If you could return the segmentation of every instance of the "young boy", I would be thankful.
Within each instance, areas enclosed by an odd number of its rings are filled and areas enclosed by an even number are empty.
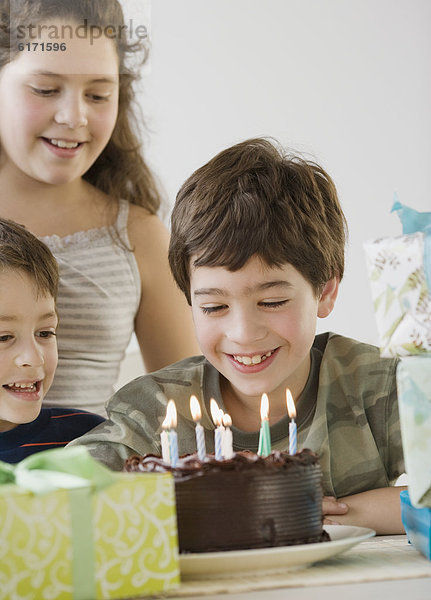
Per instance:
[[[180,455],[196,451],[195,428],[188,401],[193,393],[201,402],[207,449],[213,451],[213,424],[208,411],[211,397],[232,417],[234,450],[258,450],[261,394],[269,394],[272,449],[288,450],[288,419],[285,394],[288,387],[297,406],[298,448],[308,447],[319,454],[323,473],[325,522],[370,526],[380,533],[402,533],[399,505],[399,488],[390,487],[404,470],[397,402],[395,373],[396,361],[380,358],[378,349],[332,333],[315,336],[317,317],[327,317],[333,309],[344,268],[345,221],[332,180],[319,165],[288,155],[265,139],[253,139],[223,151],[196,172],[181,186],[172,215],[172,230],[169,256],[172,273],[191,306],[197,337],[204,356],[190,358],[129,383],[115,395],[108,404],[109,421],[75,443],[86,444],[92,454],[115,469],[121,469],[128,454],[160,453],[159,437],[168,399],[174,398],[178,413],[177,429]]]
[[[62,446],[104,421],[101,416],[72,409],[41,409],[43,399],[52,383],[57,363],[56,329],[58,321],[55,302],[59,278],[57,263],[47,247],[23,227],[11,221],[0,219],[0,443],[0,461],[16,463],[28,455],[45,449]]]

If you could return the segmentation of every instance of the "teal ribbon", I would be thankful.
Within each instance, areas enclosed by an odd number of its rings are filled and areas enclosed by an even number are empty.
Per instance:
[[[14,466],[0,461],[0,484],[15,484],[21,488],[36,494],[43,494],[62,489],[68,489],[71,515],[72,553],[73,560],[72,569],[73,593],[75,600],[92,600],[96,599],[95,559],[92,516],[92,502],[93,494],[116,482],[119,476],[93,459],[85,448],[77,447],[53,449],[33,454]]]
[[[431,212],[419,212],[399,202],[397,194],[395,192],[391,212],[397,212],[397,213],[402,225],[402,230],[403,234],[412,234],[418,232],[431,233]]]
[[[394,195],[394,201],[391,212],[397,212],[401,222],[403,234],[412,234],[418,232],[424,232],[424,270],[428,289],[431,295],[431,212],[420,212],[410,208],[400,203],[396,193]]]

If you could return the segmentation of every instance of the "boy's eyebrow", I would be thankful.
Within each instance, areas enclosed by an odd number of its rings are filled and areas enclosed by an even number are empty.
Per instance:
[[[261,283],[254,286],[247,286],[245,289],[246,294],[248,294],[264,290],[274,288],[272,287],[292,288],[293,284],[285,280],[275,280]],[[229,295],[228,291],[220,288],[201,288],[194,291],[194,296],[207,295]]]
[[[95,78],[89,81],[92,83],[108,83],[115,84],[118,80],[113,76],[95,76]],[[39,69],[35,69],[37,70],[32,71],[32,75],[38,75],[52,77],[60,78],[61,79],[65,77],[65,75],[58,73],[53,72]]]
[[[46,313],[39,318],[42,320],[43,320],[51,318],[57,318],[57,313],[54,311],[48,311],[50,312]]]
[[[0,313],[0,321],[7,322],[13,322],[18,320],[18,317],[17,317],[13,315],[1,315]],[[39,317],[40,320],[43,320],[51,318],[57,318],[57,315],[55,311],[48,311],[50,312],[44,314]]]

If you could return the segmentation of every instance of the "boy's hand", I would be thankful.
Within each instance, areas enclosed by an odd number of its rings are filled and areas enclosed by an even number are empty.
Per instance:
[[[330,525],[334,524],[360,526],[374,529],[378,535],[389,535],[405,533],[401,519],[400,492],[407,488],[403,486],[395,487],[378,488],[355,494],[338,499],[328,496],[323,497],[322,504],[324,523]]]
[[[341,524],[336,520],[332,519],[332,515],[342,515],[346,514],[348,510],[348,505],[342,502],[338,502],[336,498],[332,496],[324,496],[322,502],[322,511],[324,519],[322,524],[331,525],[337,525]]]

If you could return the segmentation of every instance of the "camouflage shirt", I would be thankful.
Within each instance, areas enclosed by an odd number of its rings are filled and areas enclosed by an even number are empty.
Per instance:
[[[311,366],[308,381],[297,402],[298,449],[307,447],[319,453],[325,494],[340,497],[367,490],[392,485],[404,469],[396,388],[396,359],[381,359],[378,348],[335,334],[318,334],[311,352]],[[214,428],[209,409],[210,399],[214,398],[220,407],[224,407],[220,389],[220,373],[202,356],[196,356],[181,361],[155,372],[140,377],[127,384],[112,397],[107,406],[108,420],[71,444],[86,445],[92,455],[114,469],[121,470],[126,458],[132,454],[161,453],[160,444],[161,424],[165,416],[167,401],[171,398],[175,399],[178,415],[178,432],[179,455],[196,452],[195,425],[190,414],[189,401],[192,394],[197,396],[201,404],[207,451],[214,452]],[[249,449],[257,452],[259,432],[245,432],[232,426],[234,450]],[[273,449],[288,450],[288,415],[270,427]]]

